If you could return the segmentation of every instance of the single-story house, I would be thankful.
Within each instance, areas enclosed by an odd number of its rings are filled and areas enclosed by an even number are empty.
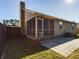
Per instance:
[[[51,16],[41,13],[29,10],[25,8],[25,2],[22,2],[21,0],[20,5],[20,16],[21,14],[20,18],[21,16],[20,20],[21,18],[21,23],[22,33],[23,33],[29,36],[30,37],[38,38],[49,37],[53,37],[60,36],[64,34],[66,32],[76,33],[76,23],[65,20],[64,19],[53,16]]]
[[[77,23],[76,26],[76,31],[78,35],[79,33],[79,23]]]

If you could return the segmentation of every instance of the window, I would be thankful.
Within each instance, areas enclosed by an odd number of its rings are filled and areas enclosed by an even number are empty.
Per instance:
[[[59,28],[62,29],[63,22],[60,21],[59,24]]]

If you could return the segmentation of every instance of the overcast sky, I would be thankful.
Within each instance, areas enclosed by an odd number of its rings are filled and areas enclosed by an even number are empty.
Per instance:
[[[79,22],[79,0],[25,0],[26,5],[26,9],[27,8],[31,10],[37,11],[42,13],[54,16],[65,19],[71,21]],[[21,0],[0,0],[0,19],[2,21],[1,19],[12,19],[10,18],[15,19],[19,19],[19,1]]]

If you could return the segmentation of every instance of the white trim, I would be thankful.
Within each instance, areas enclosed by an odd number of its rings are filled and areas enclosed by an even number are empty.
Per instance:
[[[48,27],[49,31],[49,36],[50,34],[50,25],[51,27],[50,22],[52,20],[48,20],[48,25],[49,29]]]
[[[43,34],[44,26],[44,21],[43,20],[45,19],[41,18],[36,18],[42,21],[42,36],[43,38]],[[38,23],[38,22],[37,21],[37,23]]]
[[[35,36],[37,39],[37,17],[35,17]]]
[[[43,35],[44,25],[44,19],[42,17],[42,38],[44,34]]]

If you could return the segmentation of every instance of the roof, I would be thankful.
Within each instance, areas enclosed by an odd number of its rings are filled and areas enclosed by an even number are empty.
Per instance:
[[[45,14],[38,12],[27,9],[24,9],[27,11],[34,14],[35,15],[43,17],[50,19],[55,19],[61,21],[72,23],[76,24],[77,23],[73,22],[60,18],[55,16],[52,16]]]

